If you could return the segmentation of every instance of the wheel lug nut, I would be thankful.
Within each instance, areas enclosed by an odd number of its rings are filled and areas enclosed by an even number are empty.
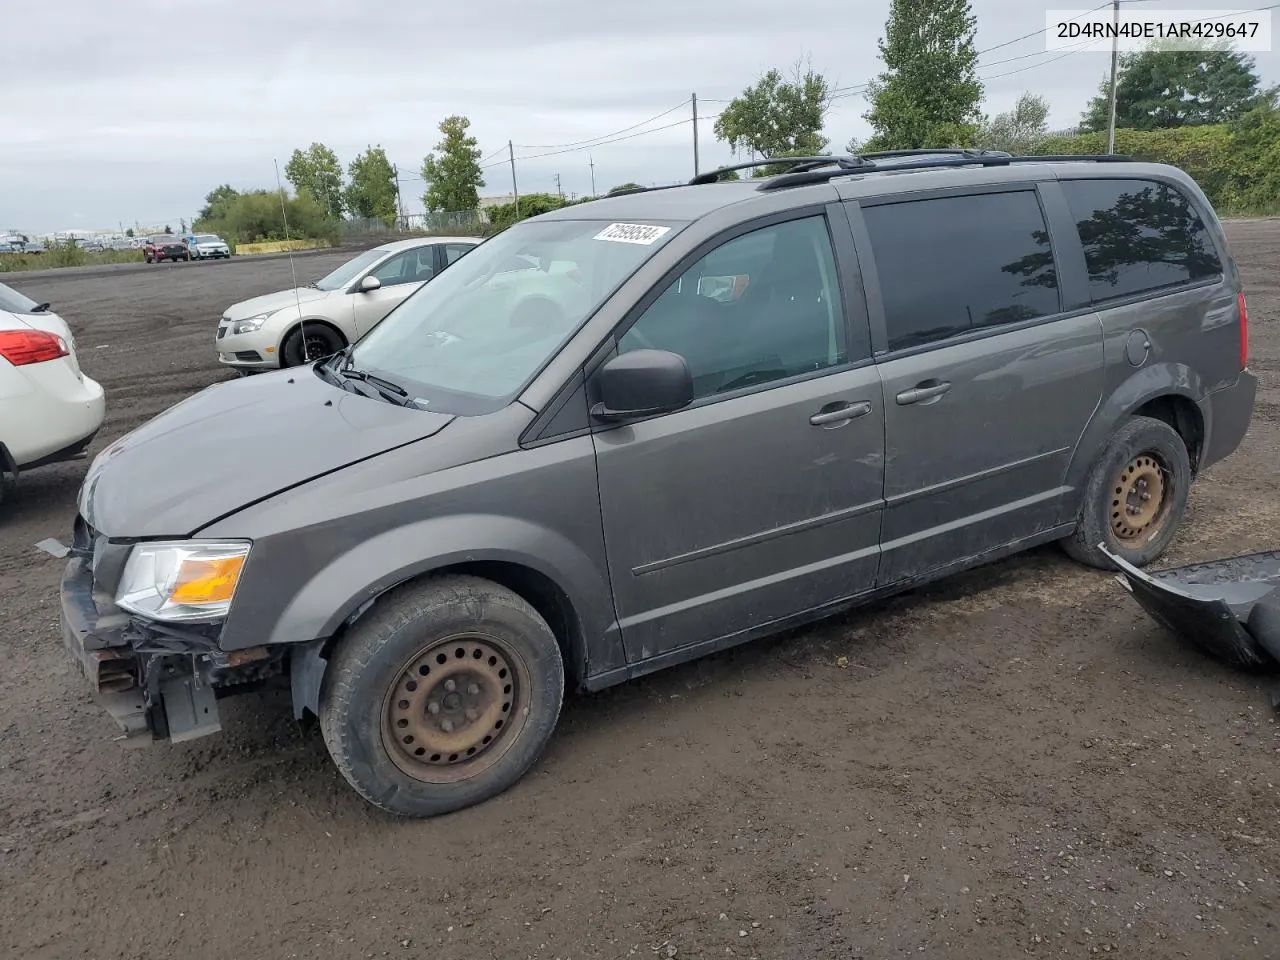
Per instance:
[[[434,715],[439,713],[441,708],[439,703],[435,701],[428,702],[427,708],[428,712]]]
[[[474,721],[478,716],[478,711],[473,708],[468,708],[465,712],[466,718],[470,721]]]
[[[454,724],[452,720],[446,719],[441,722],[440,726],[443,731],[447,733],[452,732],[454,728]]]
[[[444,689],[449,692],[453,692],[456,688],[456,683],[453,679],[449,679],[444,682]]]
[[[480,688],[478,684],[473,682],[468,686],[467,690],[468,694],[474,696],[480,694]]]

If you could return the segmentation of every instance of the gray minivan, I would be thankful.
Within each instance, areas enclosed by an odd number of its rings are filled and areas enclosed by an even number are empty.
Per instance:
[[[1159,556],[1177,532],[1195,476],[1236,449],[1248,429],[1254,400],[1241,282],[1217,217],[1196,184],[1179,169],[1116,158],[1027,158],[981,152],[927,151],[854,157],[789,158],[783,174],[723,183],[717,170],[676,188],[642,189],[541,215],[509,227],[414,294],[357,342],[324,361],[204,389],[103,450],[86,474],[77,511],[61,592],[65,641],[100,700],[127,734],[179,742],[219,730],[219,699],[261,684],[289,685],[297,718],[316,716],[334,763],[363,798],[400,816],[428,816],[471,805],[508,788],[533,764],[555,727],[566,687],[595,690],[1053,540],[1095,568],[1111,568],[1107,551],[1141,567]]]

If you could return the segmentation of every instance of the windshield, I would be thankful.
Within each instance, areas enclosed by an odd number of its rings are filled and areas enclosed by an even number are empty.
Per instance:
[[[213,243],[220,242],[220,236],[209,234],[202,234],[194,236],[194,242],[199,243]]]
[[[344,288],[354,281],[354,279],[387,254],[387,250],[375,249],[366,251],[340,266],[313,284],[318,289],[328,291]]]
[[[351,364],[399,383],[420,398],[463,408],[487,408],[514,395],[626,278],[676,234],[673,224],[611,224],[605,221],[551,220],[519,223],[478,246],[405,300],[352,349]]]
[[[0,282],[0,310],[21,314],[28,314],[40,304]]]

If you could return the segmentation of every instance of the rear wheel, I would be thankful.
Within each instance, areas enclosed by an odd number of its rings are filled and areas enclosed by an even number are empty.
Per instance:
[[[1181,436],[1165,422],[1147,417],[1134,417],[1120,427],[1112,438],[1089,477],[1078,516],[1076,531],[1062,542],[1066,550],[1075,560],[1099,569],[1114,569],[1114,564],[1100,548],[1099,544],[1135,567],[1143,567],[1160,557],[1175,537],[1186,510],[1191,480],[1189,455]]]
[[[384,598],[342,641],[329,662],[320,703],[321,729],[332,759],[352,787],[371,803],[398,816],[428,817],[471,806],[505,791],[522,777],[540,755],[556,726],[564,690],[563,664],[554,633],[536,611],[519,596],[492,582],[469,576],[449,576],[401,588]]]
[[[280,352],[281,365],[285,367],[295,366],[316,361],[332,355],[342,349],[346,345],[345,340],[337,331],[325,324],[318,322],[309,322],[291,331],[282,344]],[[305,328],[305,340],[303,333]]]

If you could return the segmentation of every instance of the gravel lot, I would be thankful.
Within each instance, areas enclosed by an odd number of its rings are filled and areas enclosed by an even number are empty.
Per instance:
[[[1280,840],[1276,719],[1268,703],[1272,679],[1236,673],[1182,647],[1144,615],[1109,576],[1078,568],[1050,547],[808,630],[752,645],[570,703],[545,759],[514,789],[483,806],[428,823],[393,822],[362,802],[330,765],[318,732],[295,729],[286,700],[270,694],[225,701],[225,734],[184,745],[123,749],[59,644],[56,586],[61,566],[31,547],[45,536],[67,537],[83,463],[29,473],[0,517],[0,956],[19,958],[488,958],[701,957],[772,958],[1085,956],[1250,958],[1280,955]],[[288,260],[168,264],[103,276],[8,276],[5,281],[57,309],[75,328],[85,369],[106,386],[110,419],[93,450],[219,377],[211,338],[226,304],[289,285]],[[1253,366],[1263,378],[1253,425],[1241,450],[1205,475],[1192,493],[1190,520],[1167,563],[1277,546],[1280,433],[1280,221],[1229,225],[1249,294]],[[299,277],[316,278],[347,255],[299,257]]]

